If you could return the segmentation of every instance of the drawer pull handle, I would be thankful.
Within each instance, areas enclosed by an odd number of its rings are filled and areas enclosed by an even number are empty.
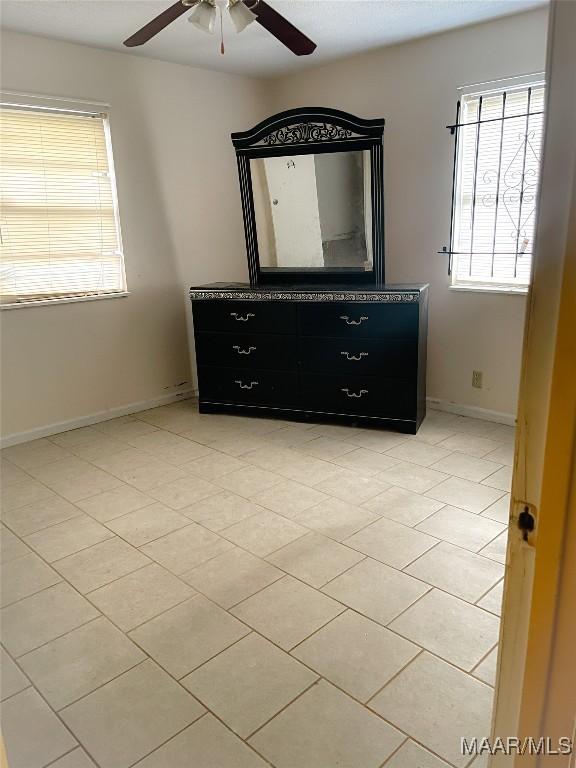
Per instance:
[[[240,389],[244,389],[251,390],[254,386],[259,384],[259,382],[257,381],[251,381],[250,384],[245,384],[240,380],[235,380],[235,383],[239,385]]]
[[[236,350],[239,355],[247,355],[251,354],[252,351],[256,351],[256,347],[252,346],[251,346],[246,349],[242,349],[239,345],[235,345],[232,349]]]
[[[255,317],[254,313],[247,312],[245,316],[239,315],[239,314],[235,312],[231,312],[230,315],[233,318],[237,321],[243,322],[247,322],[251,317]]]
[[[359,392],[355,393],[356,392],[352,392],[347,388],[342,388],[341,391],[346,394],[347,397],[352,398],[361,398],[363,395],[368,393],[368,390],[364,389],[360,389]]]
[[[340,354],[343,356],[345,356],[347,360],[352,361],[359,361],[364,357],[368,356],[369,353],[365,352],[361,352],[356,355],[350,353],[343,350]]]
[[[366,316],[360,316],[359,320],[354,320],[350,319],[348,315],[344,315],[339,318],[345,321],[347,325],[361,325],[363,321],[370,319]]]

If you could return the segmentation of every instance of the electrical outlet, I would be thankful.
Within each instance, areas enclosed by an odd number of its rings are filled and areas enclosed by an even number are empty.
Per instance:
[[[472,375],[472,387],[477,388],[482,388],[482,381],[483,375],[482,371],[473,370]]]

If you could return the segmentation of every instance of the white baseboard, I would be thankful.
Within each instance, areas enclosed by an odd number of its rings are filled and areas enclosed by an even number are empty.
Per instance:
[[[427,398],[427,405],[432,409],[483,420],[511,426],[515,426],[516,422],[516,415],[491,410],[473,406],[465,405],[434,398]]]
[[[46,437],[74,429],[95,424],[115,418],[143,411],[175,402],[192,398],[197,394],[194,388],[180,392],[168,394],[153,399],[130,404],[95,413],[82,417],[37,428],[24,432],[8,435],[0,439],[0,447],[5,448],[22,443]]]

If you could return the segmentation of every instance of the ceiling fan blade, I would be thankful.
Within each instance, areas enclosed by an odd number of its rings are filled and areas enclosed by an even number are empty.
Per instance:
[[[308,55],[312,53],[317,47],[315,43],[263,0],[259,0],[255,3],[246,0],[245,5],[257,16],[256,21],[295,54],[299,56]]]
[[[192,9],[188,6],[186,6],[180,0],[168,8],[122,43],[128,47],[134,47],[144,44],[187,11]]]

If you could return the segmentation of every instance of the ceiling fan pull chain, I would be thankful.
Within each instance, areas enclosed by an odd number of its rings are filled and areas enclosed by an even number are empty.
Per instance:
[[[220,17],[220,22],[221,42],[220,51],[223,56],[225,54],[225,50],[223,32],[223,11],[222,6],[219,7]]]

